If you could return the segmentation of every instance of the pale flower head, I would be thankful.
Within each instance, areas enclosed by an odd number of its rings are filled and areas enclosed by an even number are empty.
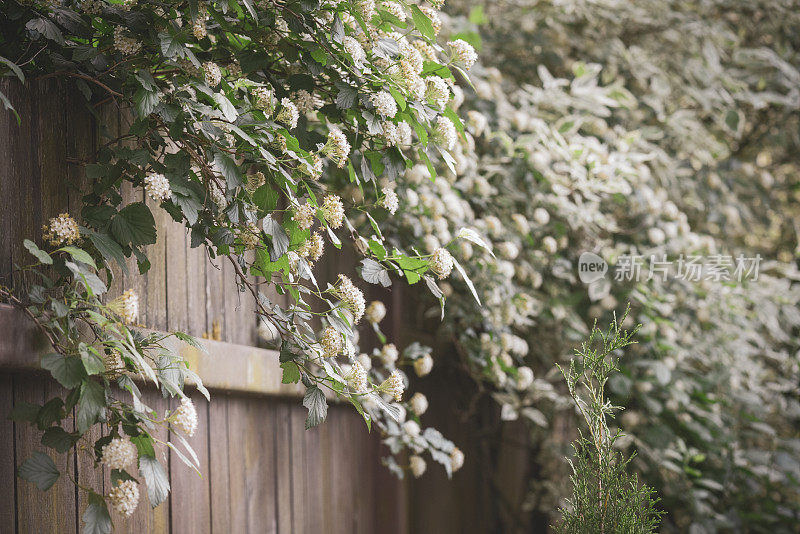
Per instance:
[[[338,195],[330,194],[325,197],[323,203],[322,208],[323,215],[328,223],[333,228],[338,228],[342,226],[344,218],[344,208],[341,199]]]
[[[116,486],[111,489],[108,494],[108,498],[114,511],[125,517],[130,517],[134,512],[138,504],[139,498],[139,491],[138,484],[132,480],[123,480]]]
[[[153,173],[147,175],[144,180],[145,185],[145,189],[149,197],[155,201],[159,202],[168,200],[172,194],[170,184],[167,178],[163,174]]]
[[[77,222],[67,213],[62,213],[58,216],[50,219],[49,223],[43,227],[44,232],[43,236],[44,240],[48,242],[53,246],[67,245],[72,244],[79,240],[80,236],[80,232]]]
[[[198,419],[195,407],[192,401],[189,398],[185,397],[181,399],[181,404],[175,409],[170,418],[174,427],[180,430],[188,436],[193,436],[198,426]]]
[[[434,251],[430,261],[430,269],[436,274],[439,279],[444,279],[449,276],[454,266],[454,261],[449,251],[443,248],[439,248]]]
[[[451,466],[453,472],[457,471],[463,466],[465,459],[463,452],[457,447],[454,447],[450,454]]]
[[[323,351],[323,358],[331,358],[336,356],[342,352],[343,345],[342,336],[335,328],[328,326],[323,332],[320,341]]]
[[[429,406],[429,403],[426,396],[419,392],[418,392],[413,395],[409,401],[409,405],[412,411],[418,416],[423,415],[427,410]]]
[[[427,466],[425,460],[421,457],[417,455],[412,455],[409,459],[409,467],[412,474],[415,478],[419,478],[425,473]]]
[[[367,320],[371,323],[378,323],[383,320],[386,315],[387,310],[383,302],[375,300],[371,302],[368,306],[366,310],[366,314]]]
[[[135,463],[138,457],[138,452],[136,447],[128,438],[113,438],[110,442],[102,447],[102,454],[101,463],[110,469],[115,469],[122,470]]]
[[[415,372],[417,376],[422,377],[428,375],[431,371],[433,367],[434,363],[433,359],[431,355],[426,353],[420,357],[414,360],[413,364]]]
[[[384,364],[388,367],[393,366],[399,357],[399,351],[393,343],[383,345],[380,352],[380,357]]]

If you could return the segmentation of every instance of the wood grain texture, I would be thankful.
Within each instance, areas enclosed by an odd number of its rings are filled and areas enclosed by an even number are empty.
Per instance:
[[[15,504],[17,500],[16,489],[17,482],[16,471],[15,436],[15,424],[4,416],[14,403],[13,377],[8,374],[2,374],[0,378],[0,407],[4,410],[0,415],[0,484],[3,489],[0,501],[0,532],[16,532],[17,525]]]

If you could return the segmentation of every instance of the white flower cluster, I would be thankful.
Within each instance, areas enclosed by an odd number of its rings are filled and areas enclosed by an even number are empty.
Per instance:
[[[208,184],[209,188],[209,194],[212,201],[217,206],[220,211],[224,210],[227,206],[228,201],[225,195],[225,190],[215,180],[210,180]]]
[[[417,455],[412,455],[409,459],[409,467],[412,474],[415,478],[419,478],[425,473],[427,466],[425,460],[421,457]]]
[[[386,315],[387,310],[383,302],[375,300],[371,302],[366,309],[365,313],[367,320],[371,323],[378,323],[383,320]]]
[[[181,401],[181,403],[172,414],[171,419],[173,425],[188,436],[193,436],[198,426],[198,420],[196,410],[192,401],[188,398],[184,397]]]
[[[434,363],[432,356],[427,353],[414,360],[413,365],[415,372],[417,376],[422,377],[428,375],[431,371],[433,367]]]
[[[67,213],[62,213],[56,217],[50,219],[48,224],[43,226],[43,239],[54,246],[67,245],[76,242],[80,237],[80,233],[78,225],[74,219]]]
[[[413,395],[409,401],[409,405],[411,409],[416,415],[420,416],[424,414],[428,409],[429,405],[427,398],[424,394],[418,392]]]
[[[204,62],[202,66],[205,80],[210,87],[214,87],[218,86],[221,82],[222,78],[222,74],[219,67],[216,63],[208,61],[210,62]]]
[[[352,386],[356,393],[365,393],[368,388],[368,380],[367,373],[362,364],[358,361],[353,363],[353,364],[349,374],[347,376],[348,381]]]
[[[343,168],[346,163],[351,150],[351,147],[345,135],[339,129],[333,128],[329,131],[326,143],[321,152],[337,162],[338,168]]]
[[[357,66],[362,64],[366,59],[366,55],[364,50],[360,43],[354,38],[349,36],[345,36],[342,43],[345,50],[348,54],[350,54],[354,62]]]
[[[444,279],[449,276],[454,266],[454,261],[449,251],[443,248],[438,248],[434,251],[430,261],[430,269],[436,274],[439,279]]]
[[[372,95],[370,100],[379,115],[386,118],[393,118],[398,111],[397,104],[393,96],[388,91],[382,91]]]
[[[138,296],[134,290],[128,288],[117,300],[117,304],[116,308],[119,310],[119,314],[125,323],[132,324],[137,321],[139,313],[139,301]]]
[[[324,218],[332,228],[338,228],[342,226],[344,218],[344,209],[341,199],[338,195],[330,194],[325,197],[323,201],[322,210]]]
[[[412,131],[410,126],[404,120],[396,124],[390,121],[385,121],[382,126],[383,132],[383,136],[387,146],[409,146],[412,142]]]
[[[286,125],[288,129],[294,129],[297,125],[299,118],[299,112],[297,106],[288,98],[285,97],[281,99],[281,104],[282,108],[275,118],[276,121]]]
[[[312,203],[306,203],[296,208],[293,217],[293,219],[301,229],[309,229],[313,226],[317,209]]]
[[[323,352],[323,358],[331,358],[335,357],[341,352],[343,347],[342,336],[335,328],[328,326],[324,330],[320,340]]]
[[[113,438],[110,442],[102,447],[102,452],[101,463],[110,469],[115,469],[122,470],[135,463],[138,457],[138,452],[136,447],[128,438]]]
[[[447,43],[449,46],[454,59],[464,65],[466,69],[470,69],[477,60],[477,55],[473,47],[465,41],[461,39],[457,39]]]
[[[395,369],[390,376],[382,385],[382,389],[390,395],[397,401],[401,401],[405,386],[402,376],[399,371]]]
[[[399,352],[397,348],[393,343],[383,345],[381,349],[379,355],[381,359],[385,366],[390,368],[394,366],[399,357]]]
[[[457,133],[455,127],[449,118],[442,116],[438,116],[436,124],[433,133],[433,137],[434,141],[450,150],[453,149],[457,141]]]
[[[255,87],[252,91],[255,101],[255,107],[269,114],[271,113],[273,105],[272,91],[265,87]]]
[[[137,507],[139,499],[139,491],[138,484],[132,480],[124,480],[110,490],[108,494],[108,498],[113,509],[118,513],[126,517],[130,517]]]
[[[357,324],[363,316],[365,311],[365,299],[361,290],[355,286],[351,280],[346,276],[340,273],[339,278],[339,286],[336,292],[353,314],[353,323]]]
[[[246,227],[241,229],[239,233],[239,238],[242,244],[247,248],[251,250],[257,248],[261,244],[260,231],[258,227],[254,222],[249,222]]]
[[[147,175],[144,180],[146,192],[151,199],[158,202],[164,201],[169,199],[172,193],[169,181],[163,174],[153,173]]]
[[[266,178],[263,172],[259,171],[248,175],[246,181],[245,188],[251,193],[255,192],[255,191],[266,183]]]
[[[321,107],[322,107],[322,101],[318,96],[303,89],[302,89],[295,92],[290,96],[300,113],[306,113],[315,111]]]
[[[388,2],[383,2],[383,8],[402,22],[406,21],[407,15],[403,7],[399,3],[390,1]]]
[[[196,18],[193,19],[192,24],[192,30],[193,34],[197,40],[201,40],[207,36],[207,32],[206,21],[208,17],[207,13],[204,9],[200,9],[198,13]]]
[[[442,78],[438,76],[431,76],[426,79],[427,84],[426,97],[433,102],[438,109],[444,109],[451,97],[450,89],[446,81]]]
[[[457,447],[454,447],[450,454],[451,463],[452,471],[454,472],[459,470],[463,466],[465,459],[464,453]]]
[[[125,29],[121,26],[117,26],[114,31],[114,48],[124,55],[132,55],[137,53],[141,49],[142,43],[126,35]]]
[[[381,205],[388,211],[393,215],[399,207],[399,201],[398,196],[394,190],[388,187],[383,187],[381,192],[385,195],[381,201]]]
[[[307,259],[311,262],[316,262],[321,258],[324,252],[324,242],[320,234],[315,232],[314,234],[299,247],[297,251],[298,255]]]
[[[356,9],[366,23],[369,24],[372,18],[376,11],[375,8],[375,0],[356,0],[353,2],[356,8]]]

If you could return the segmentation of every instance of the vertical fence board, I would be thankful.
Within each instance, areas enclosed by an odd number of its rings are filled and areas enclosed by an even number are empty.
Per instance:
[[[304,427],[304,417],[305,408],[292,404],[289,411],[291,448],[292,485],[293,519],[294,531],[299,533],[312,531],[309,525],[310,514],[314,504],[308,497],[308,490],[306,474],[306,468],[309,458],[306,451],[304,435],[306,431]]]
[[[293,489],[292,464],[294,460],[292,456],[291,431],[290,425],[291,409],[287,402],[276,403],[275,409],[276,413],[274,429],[274,444],[275,448],[274,461],[276,466],[275,489],[278,533],[296,532],[293,521],[293,510],[292,495]]]
[[[188,290],[186,244],[186,236],[183,224],[175,222],[167,216],[164,220],[164,226],[159,228],[166,243],[167,259],[165,267],[167,279],[166,289],[167,293],[166,303],[167,309],[167,328],[171,330],[186,331],[188,327]],[[153,208],[161,214],[167,215],[165,211],[159,207]]]
[[[202,476],[186,465],[175,453],[171,453],[170,463],[171,495],[171,533],[187,533],[198,534],[211,532],[211,507],[208,484],[210,467],[209,458],[208,402],[200,393],[195,391],[190,395],[196,407],[199,424],[198,429],[194,436],[186,439],[197,455],[200,465]],[[179,443],[173,443],[179,448]]]
[[[30,532],[67,533],[76,532],[75,509],[75,487],[66,475],[71,472],[70,460],[74,458],[71,453],[57,454],[41,445],[40,441],[42,432],[28,424],[17,425],[16,445],[18,465],[31,457],[34,451],[46,452],[52,458],[61,475],[55,484],[46,492],[42,492],[33,484],[24,480],[19,480],[18,489],[17,514],[21,527]],[[48,385],[44,378],[31,375],[15,377],[15,402],[22,401],[41,404],[48,399]],[[58,391],[51,388],[51,392]]]
[[[15,424],[7,418],[7,413],[0,412],[0,483],[4,489],[4,498],[0,499],[0,532],[16,532],[16,504],[17,500],[16,489],[16,461],[14,440],[15,436]],[[14,403],[13,394],[13,384],[11,375],[0,375],[0,409],[10,410]]]
[[[230,527],[231,511],[230,494],[228,490],[230,485],[229,456],[229,440],[230,434],[228,426],[229,418],[229,396],[222,394],[215,396],[209,407],[208,418],[209,462],[208,466],[211,503],[212,532],[222,534],[234,532]]]

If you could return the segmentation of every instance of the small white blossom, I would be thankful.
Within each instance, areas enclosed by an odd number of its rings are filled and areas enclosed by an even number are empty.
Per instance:
[[[112,507],[116,512],[126,517],[130,517],[137,507],[139,499],[139,491],[138,484],[132,480],[124,480],[110,490],[108,494],[108,497]]]
[[[78,225],[74,219],[67,213],[62,213],[56,217],[50,219],[48,225],[43,226],[43,238],[53,246],[68,245],[77,241],[80,237],[80,233]]]
[[[463,466],[465,458],[463,453],[458,447],[454,447],[450,454],[451,463],[452,471],[454,472],[459,470]]]
[[[338,228],[342,226],[344,218],[344,209],[340,197],[332,194],[326,196],[323,201],[322,210],[325,219],[332,228]]]
[[[296,208],[292,219],[298,224],[299,228],[304,229],[309,229],[313,226],[317,209],[315,206],[310,203],[306,203]]]
[[[362,64],[366,59],[366,55],[364,50],[360,43],[354,38],[346,35],[343,39],[342,43],[345,50],[352,58],[355,64],[358,65]]]
[[[356,359],[361,364],[365,371],[369,371],[372,367],[372,360],[369,355],[364,353],[360,353]]]
[[[341,334],[333,327],[328,326],[324,330],[320,340],[323,350],[323,358],[331,358],[337,356],[342,350],[343,346]]]
[[[532,370],[528,367],[523,366],[517,369],[518,373],[517,375],[516,386],[518,390],[526,390],[533,384],[534,378],[534,374]]]
[[[410,470],[413,476],[417,478],[421,477],[425,472],[427,467],[425,460],[421,457],[417,455],[412,455],[409,459],[409,464]]]
[[[396,368],[387,380],[382,385],[382,389],[391,395],[396,401],[400,401],[405,388],[404,382],[402,376]]]
[[[162,174],[153,173],[146,176],[144,180],[145,185],[145,189],[150,198],[158,202],[168,200],[172,193],[168,179]]]
[[[381,205],[388,211],[393,215],[399,207],[399,200],[397,195],[394,190],[388,187],[383,187],[382,190],[384,197],[381,201]]]
[[[361,16],[364,21],[369,24],[372,18],[375,13],[375,0],[355,0],[354,3],[356,8],[358,12]]]
[[[440,115],[437,119],[436,125],[433,132],[434,141],[450,150],[452,150],[457,140],[457,135],[455,127],[450,119]]]
[[[544,225],[548,224],[550,220],[550,216],[547,210],[544,208],[539,207],[534,210],[533,217],[534,221],[543,226]]]
[[[435,106],[439,109],[444,109],[450,99],[451,94],[450,89],[445,80],[438,76],[431,76],[426,79],[427,85],[426,98],[433,101]]]
[[[301,113],[306,113],[314,111],[322,107],[322,101],[318,96],[303,89],[293,92],[291,96],[292,101],[296,104],[296,106]]]
[[[137,53],[141,49],[142,43],[126,35],[125,29],[121,26],[117,26],[114,31],[114,48],[124,55],[132,55]]]
[[[558,244],[556,240],[551,236],[545,236],[542,240],[542,245],[545,251],[551,254],[555,254],[558,250]]]
[[[322,149],[322,153],[336,161],[339,168],[343,168],[346,163],[351,150],[351,147],[345,135],[339,129],[333,128],[329,131],[326,143]]]
[[[217,205],[217,206],[220,211],[224,210],[227,206],[227,200],[223,186],[218,185],[217,181],[211,180],[209,183],[209,194],[213,203]]]
[[[122,470],[135,463],[138,457],[138,452],[136,447],[128,438],[113,438],[110,442],[102,447],[102,454],[101,463],[110,469],[115,469]]]
[[[255,106],[269,115],[272,111],[273,103],[272,93],[267,87],[255,87],[252,91],[255,101]]]
[[[395,2],[384,2],[383,5],[384,9],[401,21],[406,21],[407,15],[403,7],[399,3]]]
[[[348,307],[353,314],[354,324],[357,324],[363,316],[365,311],[365,300],[362,291],[354,285],[352,281],[346,276],[340,273],[339,278],[340,283],[337,292],[341,299]]]
[[[354,362],[350,371],[347,376],[348,381],[353,387],[356,393],[365,393],[368,388],[368,383],[367,372],[359,361]]]
[[[424,394],[418,392],[413,395],[409,401],[409,404],[412,411],[419,416],[423,415],[427,411],[429,404],[427,398]]]
[[[221,71],[219,67],[216,63],[212,62],[206,62],[202,64],[204,75],[207,84],[211,87],[215,87],[220,84],[222,77]]]
[[[433,367],[434,363],[432,356],[429,354],[424,354],[424,355],[414,360],[413,364],[415,372],[417,376],[422,377],[428,375],[431,371]]]
[[[500,254],[500,255],[509,260],[515,260],[519,254],[519,247],[513,242],[506,241],[497,245],[497,250]]]
[[[437,248],[433,253],[430,262],[430,269],[436,274],[439,279],[444,279],[449,276],[454,266],[454,262],[450,252],[442,248]]]
[[[477,55],[472,45],[461,39],[456,39],[458,40],[448,42],[452,54],[455,60],[463,64],[466,69],[470,69],[473,64],[477,61]]]
[[[198,420],[196,410],[192,401],[188,398],[184,397],[181,401],[181,404],[175,410],[170,418],[174,427],[180,430],[188,436],[193,436],[198,426]]]
[[[371,102],[375,107],[378,114],[387,118],[393,118],[396,114],[398,110],[397,108],[397,104],[393,96],[389,92],[384,91],[372,94]]]
[[[113,309],[117,310],[124,322],[131,325],[137,321],[139,312],[139,301],[138,296],[134,290],[128,289],[117,299],[112,307]]]
[[[299,117],[299,112],[297,106],[288,98],[284,97],[281,101],[282,108],[276,117],[275,120],[287,126],[288,129],[294,129],[297,125]]]
[[[405,422],[402,426],[403,429],[406,434],[412,437],[416,437],[419,436],[421,430],[419,425],[416,421],[410,420]]]
[[[383,320],[386,315],[386,308],[384,304],[380,301],[375,300],[371,302],[365,311],[367,319],[370,323],[378,323]]]
[[[388,367],[393,366],[399,357],[399,351],[393,343],[389,343],[384,345],[381,349],[380,353],[380,357],[384,364]]]
[[[319,260],[323,254],[324,250],[324,242],[320,234],[315,232],[297,251],[300,256],[306,258],[314,263]]]

